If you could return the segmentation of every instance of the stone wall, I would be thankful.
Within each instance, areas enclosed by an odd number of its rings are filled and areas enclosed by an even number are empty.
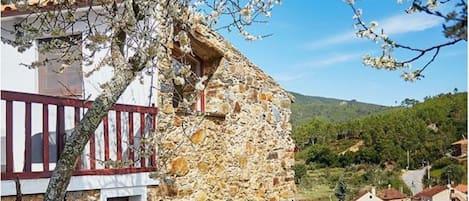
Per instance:
[[[194,52],[208,64],[205,69],[205,74],[209,77],[205,91],[205,112],[199,115],[185,115],[174,111],[179,111],[170,104],[171,93],[161,93],[160,112],[158,119],[158,134],[160,170],[158,175],[164,184],[161,186],[160,195],[151,199],[154,200],[293,200],[295,191],[293,164],[294,164],[294,144],[290,136],[291,126],[289,122],[290,113],[291,96],[268,76],[220,37],[204,27],[200,27],[192,33],[196,42],[193,46]]]

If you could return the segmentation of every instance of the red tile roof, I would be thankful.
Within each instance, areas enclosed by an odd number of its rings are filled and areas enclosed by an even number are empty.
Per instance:
[[[458,191],[465,193],[469,192],[468,191],[467,185],[461,184],[460,184],[455,187],[453,188],[456,189]]]
[[[447,187],[445,186],[434,186],[436,187],[428,188],[427,188],[413,196],[416,197],[420,197],[422,196],[431,197],[447,189]]]
[[[379,191],[377,194],[378,197],[386,201],[386,200],[390,200],[397,199],[407,198],[407,195],[406,195],[395,189],[391,188],[392,189],[387,189]]]
[[[463,145],[467,145],[468,144],[468,140],[466,139],[462,139],[464,140],[460,140],[456,142],[452,143],[452,145],[456,145],[460,144]]]

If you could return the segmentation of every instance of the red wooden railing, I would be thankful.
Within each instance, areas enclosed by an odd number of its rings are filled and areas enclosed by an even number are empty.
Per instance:
[[[66,134],[65,121],[66,108],[73,108],[73,126],[78,125],[82,112],[91,107],[92,101],[55,97],[1,90],[1,97],[2,103],[4,107],[5,122],[0,122],[5,125],[5,129],[6,133],[1,136],[6,136],[5,143],[6,164],[4,169],[1,174],[1,180],[8,180],[18,177],[22,179],[45,178],[50,177],[51,173],[49,157],[49,136],[51,132],[49,125],[50,107],[56,107],[56,126],[55,130],[56,134],[57,156],[57,160],[64,147],[64,143]],[[129,146],[133,146],[135,141],[134,128],[134,114],[140,117],[139,128],[140,132],[140,136],[145,136],[145,132],[149,129],[154,130],[156,126],[156,120],[157,108],[120,104],[115,104],[102,121],[104,145],[104,161],[111,160],[110,153],[111,146],[109,140],[110,135],[115,135],[116,143],[116,157],[112,160],[123,160],[122,136],[126,136]],[[133,149],[128,147],[128,155],[126,159],[135,162],[123,167],[113,168],[106,165],[102,168],[97,168],[96,151],[96,133],[94,133],[89,142],[89,158],[88,156],[89,167],[82,167],[79,162],[73,175],[107,175],[154,171],[156,159],[154,149],[152,155],[149,159],[145,158],[137,158]],[[32,138],[31,134],[32,120],[33,115],[32,104],[37,104],[42,105],[42,125],[42,170],[38,171],[32,171],[32,152],[31,142]],[[14,147],[19,145],[13,141],[14,135],[24,135],[24,162],[22,171],[14,171]],[[115,113],[115,133],[109,130],[109,114]],[[24,133],[18,133],[13,129],[19,124],[24,125]],[[24,106],[24,114],[15,112],[14,108],[17,108],[18,103]],[[24,122],[14,122],[14,115],[24,115]],[[126,112],[128,116],[127,122],[122,121],[121,116]],[[122,133],[122,126],[128,124],[128,130]],[[138,164],[135,159],[139,160]]]

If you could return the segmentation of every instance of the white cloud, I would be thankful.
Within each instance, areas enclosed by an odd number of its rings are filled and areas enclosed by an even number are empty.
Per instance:
[[[326,67],[335,64],[344,63],[353,60],[357,59],[361,59],[363,55],[363,53],[348,53],[350,54],[331,55],[318,58],[316,58],[307,62],[301,63],[296,66],[301,67],[306,67],[310,68],[319,67]]]
[[[378,21],[380,24],[376,30],[384,29],[385,33],[389,35],[398,34],[421,31],[440,25],[443,21],[441,18],[422,13],[417,13],[413,14],[403,14],[395,15],[385,19]],[[320,39],[306,45],[306,48],[311,50],[318,49],[329,46],[347,43],[351,43],[359,41],[364,41],[358,39],[355,35],[354,31],[348,31],[331,36],[326,38]]]
[[[413,32],[421,31],[437,26],[443,22],[442,18],[422,13],[418,13],[414,14],[406,14],[396,15],[392,17],[385,19],[381,21],[381,25],[378,27],[384,29],[385,33],[390,34],[397,34]]]
[[[335,35],[334,36],[318,40],[314,42],[307,44],[306,48],[307,47],[309,49],[317,49],[325,47],[332,45],[340,44],[344,43],[348,43],[352,42],[356,40],[355,33],[352,31],[348,32],[347,32]]]

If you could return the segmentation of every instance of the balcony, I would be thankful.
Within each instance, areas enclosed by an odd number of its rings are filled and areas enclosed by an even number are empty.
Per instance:
[[[17,177],[21,179],[27,179],[46,178],[50,177],[67,138],[83,116],[87,109],[91,107],[92,101],[55,97],[1,90],[1,124],[2,150],[2,163],[1,180],[11,180]],[[87,144],[73,175],[108,175],[147,172],[154,171],[156,164],[155,148],[145,143],[144,138],[156,128],[156,120],[157,108],[122,104],[116,104],[103,119],[98,128]],[[145,149],[146,154],[141,154]],[[117,163],[121,165],[112,165]]]

